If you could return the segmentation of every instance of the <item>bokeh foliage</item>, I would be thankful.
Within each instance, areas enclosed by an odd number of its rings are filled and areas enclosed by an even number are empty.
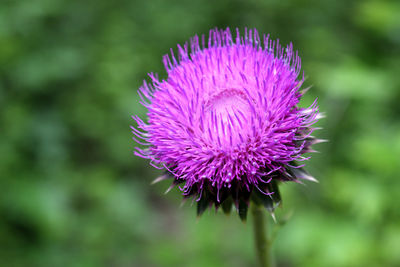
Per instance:
[[[242,224],[236,216],[228,217],[210,212],[197,221],[194,208],[188,203],[181,209],[179,192],[175,191],[165,196],[161,193],[170,185],[164,183],[150,187],[150,181],[161,173],[148,166],[146,161],[132,155],[134,145],[129,128],[132,113],[144,116],[146,110],[138,104],[137,90],[148,72],[154,71],[165,77],[160,57],[196,33],[206,33],[213,27],[255,27],[286,44],[291,41],[300,52],[306,77],[306,86],[313,86],[302,104],[307,105],[318,95],[321,109],[328,117],[319,123],[324,129],[316,133],[321,138],[329,139],[330,143],[318,145],[319,154],[315,154],[307,167],[320,180],[320,184],[287,184],[282,187],[284,205],[277,218],[293,215],[279,231],[275,243],[276,260],[280,266],[400,266],[400,178],[398,172],[400,163],[400,2],[387,0],[345,1],[262,1],[258,0],[208,1],[161,1],[90,0],[82,1],[50,0],[1,0],[0,7],[0,266],[251,266],[255,265],[250,224]]]

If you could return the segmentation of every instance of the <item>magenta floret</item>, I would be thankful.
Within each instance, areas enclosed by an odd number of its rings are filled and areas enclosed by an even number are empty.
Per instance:
[[[300,163],[308,159],[302,155],[313,150],[309,146],[320,141],[311,136],[314,129],[312,126],[320,117],[316,100],[310,107],[304,108],[297,107],[304,92],[300,90],[305,75],[301,73],[301,60],[290,43],[286,48],[264,35],[261,39],[256,30],[246,30],[242,37],[237,29],[235,39],[229,29],[223,30],[215,29],[210,31],[207,45],[204,35],[200,38],[196,36],[183,46],[178,45],[178,60],[173,54],[164,56],[163,61],[168,75],[165,80],[158,79],[157,75],[149,74],[152,83],[145,82],[138,92],[141,98],[141,102],[148,110],[148,122],[146,123],[136,116],[137,128],[132,127],[137,142],[148,147],[146,149],[136,148],[135,154],[150,160],[153,166],[166,169],[177,183],[185,183],[181,188],[185,196],[196,196],[197,200],[207,198],[206,204],[214,204],[218,206],[231,195],[237,207],[242,197],[247,204],[252,191],[266,195],[273,194],[278,181],[298,181],[302,179],[314,180],[301,167]]]

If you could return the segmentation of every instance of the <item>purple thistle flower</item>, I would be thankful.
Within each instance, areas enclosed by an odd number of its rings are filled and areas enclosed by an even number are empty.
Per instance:
[[[182,183],[181,189],[185,198],[194,197],[198,204],[198,215],[213,204],[218,208],[221,204],[225,212],[229,212],[233,203],[237,208],[241,218],[245,219],[250,199],[263,204],[272,212],[281,201],[278,188],[278,181],[292,181],[299,182],[303,179],[317,181],[302,169],[309,157],[303,157],[304,153],[313,152],[310,146],[321,141],[311,136],[314,129],[312,125],[321,117],[318,111],[317,100],[309,108],[301,108],[297,106],[306,89],[301,92],[300,88],[304,80],[304,74],[300,75],[301,61],[291,44],[285,48],[265,35],[261,39],[256,30],[245,30],[244,36],[240,35],[238,29],[235,39],[228,28],[224,30],[215,29],[210,31],[208,41],[203,37],[194,36],[184,47],[178,45],[178,60],[173,53],[164,56],[163,60],[168,76],[165,80],[159,80],[156,74],[150,74],[151,84],[145,82],[138,92],[141,99],[140,103],[148,109],[148,122],[146,123],[137,116],[133,117],[138,124],[137,128],[132,127],[135,142],[149,147],[145,149],[136,148],[135,155],[148,159],[154,167],[167,169],[167,173],[155,182],[173,177],[173,186]]]

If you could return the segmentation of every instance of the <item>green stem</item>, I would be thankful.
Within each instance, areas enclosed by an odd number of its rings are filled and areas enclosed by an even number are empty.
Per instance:
[[[252,202],[250,206],[252,211],[253,219],[254,235],[256,251],[259,264],[260,267],[271,267],[270,247],[270,243],[267,237],[267,231],[266,227],[267,225],[264,219],[265,210],[262,206],[255,204],[257,203]]]

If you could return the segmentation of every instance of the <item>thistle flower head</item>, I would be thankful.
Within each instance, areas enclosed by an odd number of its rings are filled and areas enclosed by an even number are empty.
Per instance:
[[[236,37],[232,36],[229,29],[223,30],[215,29],[210,31],[208,39],[196,36],[182,46],[178,45],[178,56],[166,55],[163,59],[168,78],[161,80],[154,74],[149,74],[152,83],[145,82],[138,92],[141,98],[141,104],[148,109],[148,123],[135,116],[138,127],[132,127],[135,141],[148,147],[144,149],[136,148],[135,155],[149,159],[153,166],[166,169],[168,174],[157,180],[172,177],[175,185],[182,183],[180,187],[185,197],[195,197],[198,203],[198,213],[202,213],[210,205],[221,206],[228,212],[233,202],[236,206],[242,218],[246,217],[241,210],[246,211],[250,198],[264,204],[271,212],[280,201],[277,183],[281,181],[299,181],[303,179],[314,180],[302,168],[302,162],[308,159],[302,154],[312,151],[310,146],[319,141],[310,136],[313,131],[312,125],[319,119],[317,102],[306,108],[297,107],[304,92],[300,89],[304,80],[304,74],[301,74],[301,61],[291,44],[285,47],[265,36],[260,37],[256,30],[246,30],[242,36],[237,29]]]

